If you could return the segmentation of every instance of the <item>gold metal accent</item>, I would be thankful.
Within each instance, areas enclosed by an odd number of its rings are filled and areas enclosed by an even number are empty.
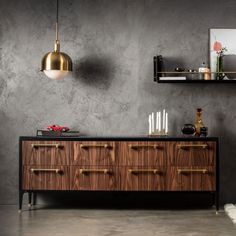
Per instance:
[[[130,174],[146,173],[150,173],[157,174],[161,172],[157,169],[130,169],[128,170]]]
[[[181,145],[177,145],[178,150],[179,149],[190,148],[203,148],[204,149],[208,148],[208,144],[179,144]]]
[[[148,135],[149,136],[155,136],[153,137],[158,136],[168,136],[168,133],[167,133],[163,130],[159,131],[155,131]]]
[[[56,40],[55,44],[55,48],[53,52],[49,52],[46,54],[44,56],[41,63],[41,71],[48,70],[53,70],[68,71],[72,71],[72,61],[71,59],[66,53],[60,52],[60,44],[58,40]]]
[[[58,148],[63,147],[63,146],[57,143],[58,144],[33,144],[35,143],[31,144],[32,148],[45,147],[53,147]]]
[[[92,172],[102,173],[106,174],[110,174],[112,172],[110,170],[106,169],[81,169],[79,170],[80,174],[86,174]]]
[[[91,148],[89,147],[94,148],[98,147],[105,148],[110,148],[112,147],[107,144],[93,144],[95,145],[91,144],[82,144],[81,143],[80,148]]]
[[[129,147],[129,148],[133,149],[144,148],[152,148],[157,149],[161,147],[158,145],[153,144],[155,145],[134,145],[130,144]]]
[[[200,172],[204,174],[208,172],[208,170],[206,169],[178,169],[177,172],[178,170],[178,174],[190,172]]]
[[[57,174],[61,173],[61,170],[59,169],[40,169],[42,168],[38,169],[30,168],[32,169],[30,169],[32,173],[39,172],[55,172]]]

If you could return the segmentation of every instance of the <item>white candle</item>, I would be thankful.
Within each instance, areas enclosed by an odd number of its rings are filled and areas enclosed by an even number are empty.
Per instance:
[[[158,111],[156,114],[156,129],[158,132],[159,128],[159,126],[158,128],[159,124],[159,120]]]
[[[155,128],[154,123],[154,112],[152,112],[152,131],[153,133]]]
[[[149,115],[149,120],[148,118],[149,124],[149,134],[153,133],[152,132],[151,125],[151,115]]]
[[[163,113],[163,129],[165,133],[166,121],[165,123],[165,119],[166,113],[164,108]]]
[[[166,113],[166,116],[165,121],[166,119],[165,132],[167,135],[168,131],[168,113]]]
[[[159,118],[159,131],[161,131],[161,112],[159,110],[158,114]]]

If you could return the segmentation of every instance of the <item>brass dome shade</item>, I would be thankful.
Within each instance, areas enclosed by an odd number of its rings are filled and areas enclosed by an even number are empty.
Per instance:
[[[56,33],[56,39],[53,52],[49,52],[45,54],[42,60],[41,65],[41,71],[43,71],[46,75],[48,77],[52,79],[56,79],[58,80],[64,78],[68,73],[72,71],[72,61],[71,59],[66,53],[60,52],[60,43],[58,37],[58,0],[57,0],[57,4]]]
[[[59,79],[57,80],[64,78],[68,73],[72,71],[72,61],[70,57],[66,54],[62,52],[60,52],[59,47],[59,43],[60,42],[56,41],[55,46],[55,50],[44,55],[44,56],[41,63],[41,71],[43,71],[46,75],[48,77],[52,79]]]

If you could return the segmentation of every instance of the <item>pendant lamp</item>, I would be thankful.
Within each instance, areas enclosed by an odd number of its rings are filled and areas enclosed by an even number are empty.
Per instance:
[[[58,36],[59,29],[58,24],[58,13],[59,5],[58,0],[57,0],[56,23],[56,38],[54,46],[54,50],[53,52],[49,52],[46,54],[44,56],[41,63],[41,70],[45,73],[48,78],[58,80],[64,78],[68,73],[72,71],[72,61],[70,57],[67,54],[60,51],[60,42]]]

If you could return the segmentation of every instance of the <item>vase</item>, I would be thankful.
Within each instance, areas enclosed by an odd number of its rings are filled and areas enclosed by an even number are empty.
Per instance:
[[[196,129],[194,125],[192,124],[184,124],[184,125],[181,130],[184,135],[194,135],[196,131]]]
[[[201,132],[201,128],[204,127],[204,126],[202,118],[202,110],[201,108],[197,108],[196,117],[195,127],[196,129],[195,136],[200,136]]]
[[[223,80],[223,79],[225,76],[225,74],[221,72],[223,72],[223,56],[221,55],[217,55],[217,59],[216,72],[217,72],[216,75],[216,79],[219,80]]]

